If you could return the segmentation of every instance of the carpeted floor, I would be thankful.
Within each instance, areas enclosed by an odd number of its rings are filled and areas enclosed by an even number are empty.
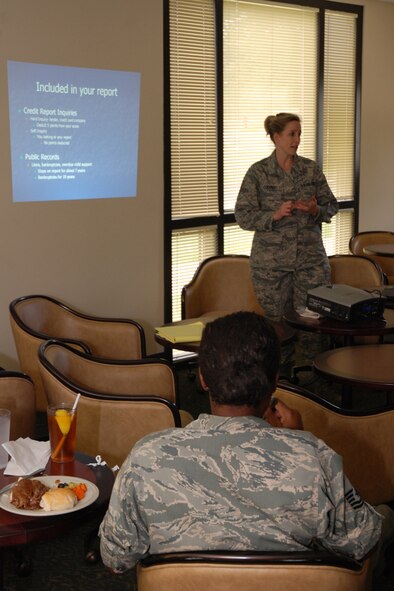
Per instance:
[[[15,552],[6,549],[3,554],[4,568],[4,591],[61,591],[65,589],[79,591],[136,591],[136,586],[134,573],[117,576],[111,575],[101,563],[92,565],[85,562],[85,541],[87,534],[93,529],[94,523],[82,526],[72,535],[63,536],[49,542],[42,542],[31,547],[30,551],[33,567],[32,573],[25,577],[21,577],[16,574],[16,561]],[[184,365],[178,372],[181,407],[189,411],[196,418],[200,412],[209,412],[208,396],[200,389],[194,365],[190,364],[185,369]],[[339,402],[340,390],[321,380],[312,379],[309,373],[299,375],[301,385],[308,385],[310,389],[315,391],[334,402]],[[384,394],[373,394],[369,391],[357,393],[356,405],[361,408],[384,402]],[[374,591],[394,591],[394,577],[379,579],[374,586]],[[46,428],[40,423],[39,429]]]
[[[61,591],[65,590],[86,591],[102,591],[106,590],[121,591],[135,591],[136,587],[135,582],[134,572],[118,576],[111,575],[101,562],[95,565],[89,564],[85,561],[84,543],[87,535],[92,530],[93,524],[88,524],[79,528],[74,534],[66,535],[51,541],[36,544],[29,549],[28,557],[32,560],[33,569],[30,575],[23,577],[16,575],[16,556],[12,550],[6,550],[4,554],[4,591]]]

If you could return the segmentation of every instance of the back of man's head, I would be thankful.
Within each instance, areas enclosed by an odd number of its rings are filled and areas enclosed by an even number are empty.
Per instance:
[[[215,404],[241,406],[258,407],[263,398],[270,396],[275,389],[280,360],[280,346],[278,338],[270,323],[263,317],[252,312],[238,312],[217,319],[206,326],[203,334],[199,351],[199,361],[201,374],[210,394],[211,398]]]

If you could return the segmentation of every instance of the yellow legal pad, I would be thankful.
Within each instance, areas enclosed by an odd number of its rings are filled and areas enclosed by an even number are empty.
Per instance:
[[[156,327],[155,329],[160,337],[172,343],[193,342],[199,342],[201,339],[203,330],[205,325],[201,322],[193,322],[195,323]]]

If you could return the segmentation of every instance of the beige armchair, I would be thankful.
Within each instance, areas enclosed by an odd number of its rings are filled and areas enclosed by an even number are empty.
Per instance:
[[[223,315],[238,311],[253,311],[260,314],[264,313],[255,295],[249,268],[249,257],[245,255],[224,255],[207,258],[199,266],[191,282],[182,289],[182,318],[186,319],[204,316],[208,314]]]
[[[374,505],[394,501],[394,449],[393,442],[394,420],[394,406],[368,411],[345,410],[334,405],[310,392],[300,388],[281,383],[274,394],[289,406],[296,409],[301,413],[305,429],[324,441],[333,449],[343,457],[344,470],[353,485],[364,499]]]
[[[148,556],[137,565],[138,591],[201,591],[216,591],[221,588],[230,591],[308,591],[312,589],[323,591],[365,591],[371,590],[371,558],[359,562],[337,554],[322,552],[235,552],[212,551],[208,552],[183,552]],[[343,457],[345,472],[364,499],[374,505],[394,500],[394,447],[391,442],[394,423],[394,407],[363,412],[343,410],[307,391],[281,382],[273,395],[301,412],[305,429],[322,439]]]
[[[174,372],[167,362],[150,358],[138,361],[130,361],[102,360],[77,351],[66,344],[52,340],[41,345],[39,349],[39,370],[49,404],[55,404],[60,401],[73,403],[78,393],[82,394],[78,405],[76,445],[78,450],[93,456],[100,454],[107,463],[120,465],[134,444],[144,435],[167,428],[184,426],[192,420],[191,414],[177,408],[177,388]]]
[[[11,410],[10,440],[15,440],[22,436],[22,438],[29,437],[34,438],[35,432],[35,424],[36,416],[34,386],[30,377],[22,373],[13,371],[0,371],[0,407]]]
[[[365,231],[356,233],[350,240],[349,245],[350,252],[356,255],[366,256],[380,265],[387,278],[388,284],[394,284],[394,258],[388,257],[365,255],[363,249],[370,244],[379,244],[394,243],[394,233],[389,231]]]
[[[334,255],[329,257],[329,261],[331,270],[331,280],[332,284],[343,284],[358,288],[381,287],[384,283],[384,275],[381,267],[377,262],[364,256],[354,255]]]
[[[291,552],[275,553],[213,551],[211,552],[184,552],[149,556],[137,565],[138,591],[216,591],[220,590],[231,591],[308,591],[312,590],[325,591],[365,591],[370,589],[370,561],[358,562],[345,557],[324,552]]]
[[[38,368],[38,346],[47,340],[53,338],[67,342],[76,348],[96,356],[111,359],[140,359],[146,356],[144,331],[138,323],[132,320],[100,318],[83,314],[50,297],[42,295],[31,295],[18,298],[10,303],[10,321],[20,365],[23,372],[32,377],[35,388],[37,411],[45,411],[47,403]]]

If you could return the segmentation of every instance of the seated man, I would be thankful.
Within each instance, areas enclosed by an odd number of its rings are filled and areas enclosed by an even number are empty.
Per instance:
[[[302,431],[302,422],[298,414],[279,401],[272,412],[269,408],[271,395],[275,389],[280,359],[279,344],[275,332],[262,316],[247,312],[239,312],[218,319],[206,325],[199,352],[201,384],[209,393],[212,415],[204,414],[184,428],[167,430],[147,436],[135,445],[117,476],[108,511],[100,527],[102,560],[117,574],[133,567],[139,559],[148,553],[195,550],[224,550],[297,551],[322,548],[345,554],[358,559],[364,557],[380,539],[381,516],[358,496],[343,472],[341,457],[310,433]]]

